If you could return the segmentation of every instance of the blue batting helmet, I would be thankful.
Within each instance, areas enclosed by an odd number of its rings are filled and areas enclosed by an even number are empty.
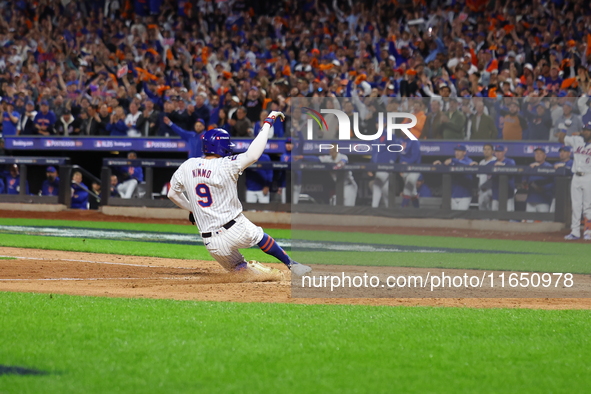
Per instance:
[[[234,144],[231,142],[229,133],[225,130],[220,128],[216,128],[207,131],[204,135],[203,140],[203,154],[214,154],[219,155],[223,157],[228,156],[233,154],[233,150]]]

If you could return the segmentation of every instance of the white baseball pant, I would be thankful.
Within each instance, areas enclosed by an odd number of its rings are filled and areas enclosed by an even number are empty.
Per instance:
[[[571,182],[571,199],[572,207],[571,230],[571,234],[580,237],[580,226],[581,214],[588,220],[591,220],[591,173],[580,176],[574,175]]]
[[[382,171],[376,172],[374,182],[372,186],[372,207],[376,208],[380,206],[380,201],[383,200],[385,208],[388,208],[389,190],[389,173]]]
[[[451,201],[451,209],[454,210],[468,210],[472,199],[471,197],[465,197],[461,198],[452,198]]]
[[[287,191],[286,187],[282,187],[278,188],[278,194],[280,195],[280,199],[282,204],[285,204],[287,199],[286,198],[286,191]]]
[[[262,239],[264,235],[264,230],[260,227],[255,225],[242,214],[235,219],[236,223],[231,228],[227,229],[223,228],[213,231],[211,237],[203,238],[203,242],[210,255],[223,267],[231,271],[238,265],[245,261],[244,256],[240,253],[239,249],[251,247],[258,244]]]
[[[266,204],[270,203],[270,192],[268,192],[265,196],[262,190],[256,191],[251,190],[247,190],[246,193],[246,202],[249,203],[259,203]]]
[[[514,198],[509,198],[507,201],[507,211],[510,212],[514,212],[515,210]],[[498,211],[499,209],[499,201],[497,200],[492,200],[491,207],[493,212],[494,211]]]
[[[403,195],[411,197],[417,196],[418,195],[416,184],[421,173],[400,173],[403,179],[404,185]]]
[[[490,211],[492,207],[492,189],[489,189],[485,191],[479,191],[478,199],[479,209],[479,210],[486,211]]]
[[[117,185],[117,190],[121,198],[130,199],[132,196],[138,184],[137,180],[132,178],[125,181]]]
[[[536,204],[532,203],[527,203],[526,206],[526,212],[530,212],[549,213],[550,211],[550,206],[549,204],[539,203]]]
[[[300,184],[293,184],[292,187],[293,188],[292,193],[292,204],[298,204],[301,192],[302,185]]]
[[[355,206],[356,198],[357,197],[358,185],[354,181],[352,182],[347,182],[344,186],[344,206]]]

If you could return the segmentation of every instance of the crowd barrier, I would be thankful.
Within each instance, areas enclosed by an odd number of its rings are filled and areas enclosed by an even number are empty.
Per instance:
[[[5,138],[5,149],[10,150],[69,151],[114,151],[161,152],[184,152],[188,150],[186,143],[179,138],[139,138],[117,137],[27,137],[9,136]],[[548,158],[558,158],[561,144],[544,141],[506,141],[502,140],[490,141],[462,141],[420,140],[421,155],[426,156],[454,156],[454,148],[460,143],[466,146],[468,155],[481,155],[484,144],[488,143],[497,144],[503,144],[507,149],[506,156],[513,158],[532,158],[535,147],[542,147],[547,153]],[[322,150],[320,145],[338,145],[340,152],[349,155],[369,155],[367,147],[373,142],[326,140],[304,140],[302,150],[302,154],[328,154],[328,149]],[[273,154],[281,154],[285,152],[285,139],[273,139],[268,142],[264,153]],[[235,152],[240,153],[246,151],[253,139],[233,139]]]

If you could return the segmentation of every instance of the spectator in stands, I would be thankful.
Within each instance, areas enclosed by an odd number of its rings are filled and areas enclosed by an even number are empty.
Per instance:
[[[484,211],[488,211],[492,209],[492,176],[487,174],[478,174],[477,176],[479,180],[478,184],[479,188],[478,197],[479,210]],[[479,162],[479,165],[485,166],[492,162],[496,161],[496,157],[494,155],[494,147],[490,144],[485,144],[483,147],[483,154],[484,158]]]
[[[79,135],[86,136],[94,136],[99,135],[100,123],[100,118],[94,105],[89,105],[86,109],[80,113],[79,122]]]
[[[49,104],[50,112],[51,110],[54,114],[56,119],[59,119],[64,113],[67,108],[64,104],[64,100],[62,95],[58,95],[52,100],[48,100]]]
[[[93,194],[89,194],[89,209],[93,210],[97,210],[100,206],[100,202],[101,186],[99,182],[93,181],[92,184],[92,190]]]
[[[107,130],[111,136],[127,137],[128,127],[125,122],[126,116],[124,112],[123,107],[119,106],[114,109],[114,110],[111,116],[109,124],[107,126]]]
[[[413,108],[412,112],[415,116],[417,118],[417,122],[415,126],[410,129],[410,132],[418,139],[422,138],[423,129],[424,129],[427,118],[427,116],[425,113],[425,107],[424,103],[422,99],[417,99],[412,101]],[[388,86],[394,86],[393,84]]]
[[[247,111],[245,107],[239,107],[236,112],[236,119],[231,119],[230,124],[232,125],[230,134],[234,137],[243,138],[253,138],[253,127],[251,121],[247,117]]]
[[[57,119],[54,113],[49,110],[49,104],[47,100],[42,100],[40,103],[40,111],[36,114],[35,121],[36,126],[38,135],[47,136],[55,134],[54,131],[54,125]]]
[[[83,182],[83,177],[81,172],[75,171],[72,177],[71,191],[72,195],[71,200],[71,208],[75,209],[88,210],[88,205],[89,195],[87,186]]]
[[[16,195],[20,194],[20,177],[18,165],[13,164],[9,166],[9,171],[5,178],[6,193],[10,195]],[[29,186],[28,181],[25,180],[26,190],[26,194],[29,194]]]
[[[110,135],[110,131],[108,130],[108,126],[111,120],[111,115],[109,111],[109,106],[105,103],[100,105],[98,113],[93,117],[97,122],[97,135],[102,136]]]
[[[80,126],[81,122],[75,120],[70,110],[66,109],[56,123],[54,127],[55,129],[55,134],[59,136],[74,136],[79,134],[80,130]]]
[[[163,118],[165,124],[170,127],[172,131],[186,141],[188,146],[188,154],[189,158],[201,157],[203,155],[202,148],[202,144],[203,132],[205,129],[205,123],[203,119],[197,119],[194,125],[194,131],[185,130],[181,128],[177,125],[172,122],[167,116]]]
[[[571,158],[572,147],[564,145],[559,148],[559,162],[555,163],[554,168],[559,169],[557,168],[565,167],[567,170],[567,175],[572,175],[572,169],[573,161]]]
[[[574,113],[573,110],[574,104],[570,101],[565,101],[562,107],[563,112],[562,116],[557,119],[555,125],[555,129],[556,133],[561,132],[565,133],[569,136],[575,133],[580,132],[583,128],[583,124],[580,116]],[[553,134],[550,139],[552,141],[558,141],[557,134]]]
[[[46,180],[42,183],[41,194],[43,196],[58,196],[59,192],[59,179],[57,171],[55,167],[51,166],[46,168]]]
[[[195,98],[194,115],[195,119],[199,118],[204,120],[206,128],[209,124],[210,114],[210,108],[204,103],[207,98],[207,94],[204,92],[200,92]]]
[[[270,201],[270,188],[273,178],[273,169],[246,169],[246,203],[255,203],[268,204]],[[263,154],[259,159],[258,162],[269,163],[272,161],[267,154]]]
[[[117,187],[117,192],[120,194],[121,198],[130,199],[133,195],[139,183],[144,181],[143,170],[141,166],[136,166],[131,165],[119,167],[119,176],[120,182]],[[127,160],[137,160],[137,155],[134,151],[127,153]]]
[[[17,126],[20,115],[14,108],[14,105],[11,98],[7,98],[2,100],[3,112],[2,133],[3,137],[17,135]]]
[[[442,129],[443,139],[448,140],[465,140],[465,127],[466,119],[459,107],[458,99],[452,98],[447,101],[448,105],[448,109],[447,116],[442,117],[443,124],[442,125]]]
[[[535,104],[528,104],[527,109],[525,112],[525,116],[528,121],[528,140],[548,141],[550,138],[550,132],[552,128],[552,118],[549,111],[546,107],[543,102],[538,102]]]
[[[175,134],[168,125],[164,121],[164,117],[166,117],[174,123],[174,122],[178,121],[178,114],[175,110],[175,105],[170,101],[166,101],[164,104],[164,108],[160,115],[159,125],[158,127],[160,136],[171,136]]]
[[[506,149],[504,145],[496,145],[494,149],[496,160],[489,162],[489,166],[493,165],[496,166],[515,166],[515,160],[505,157],[506,153]],[[492,200],[491,207],[492,211],[499,211],[499,176],[492,176]],[[507,201],[507,211],[512,213],[515,209],[514,199],[515,191],[515,184],[514,177],[509,176],[508,182]]]
[[[129,103],[129,112],[125,118],[124,122],[127,127],[126,135],[130,137],[137,137],[142,135],[141,131],[137,128],[139,124],[140,129],[144,122],[143,115],[139,110],[138,105],[134,102]]]
[[[248,92],[247,98],[244,105],[246,109],[247,113],[247,118],[253,123],[257,122],[260,118],[260,114],[263,108],[263,101],[262,94],[256,86],[252,86]]]
[[[150,100],[144,100],[143,122],[144,121],[140,131],[143,137],[152,137],[157,136],[158,132],[158,126],[159,122],[160,112],[154,108],[154,103]]]
[[[526,212],[539,212],[546,213],[550,212],[550,208],[554,195],[554,180],[552,177],[536,175],[527,177],[526,184],[528,192],[526,202]],[[534,151],[535,162],[529,165],[532,168],[552,168],[552,165],[546,161],[546,153],[544,149],[538,146]]]
[[[550,91],[557,92],[560,90],[562,82],[562,78],[559,77],[559,68],[558,64],[552,64],[550,71],[550,75],[545,79],[545,84],[546,88]]]
[[[14,100],[15,107],[14,105],[14,107],[15,111],[19,113],[19,119],[25,111],[26,102],[25,97],[23,92],[21,92]]]
[[[231,127],[229,121],[228,113],[226,109],[221,107],[218,111],[218,115],[216,121],[217,122],[211,125],[215,125],[216,128],[221,128],[229,132],[231,131]]]
[[[429,139],[442,139],[443,137],[442,131],[444,122],[450,122],[445,113],[441,111],[441,107],[442,103],[439,99],[431,100],[430,108],[431,110],[427,117],[425,124],[425,127],[422,134],[422,138]]]
[[[509,111],[507,112],[503,111],[503,124],[502,135],[504,140],[523,140],[523,135],[527,130],[527,123],[525,119],[519,114],[520,108],[519,102],[516,100],[512,100],[509,104]]]
[[[176,106],[176,124],[180,127],[186,130],[192,129],[195,122],[193,118],[193,114],[195,113],[195,107],[192,105],[187,106],[184,100],[177,96],[174,101]]]
[[[35,106],[33,102],[29,100],[25,106],[25,110],[20,117],[17,128],[17,134],[22,136],[35,135],[37,134],[37,130],[35,126],[35,118],[37,114],[37,111],[35,111]]]
[[[497,138],[498,133],[493,119],[484,112],[485,106],[483,100],[475,100],[474,107],[475,105],[475,114],[473,114],[469,120],[469,140],[493,140]],[[491,156],[492,154],[492,148],[491,150]]]
[[[67,107],[77,119],[89,104],[127,107],[146,94],[157,111],[164,110],[163,103],[180,95],[188,110],[194,103],[195,111],[185,129],[190,129],[195,119],[202,118],[209,128],[212,112],[221,102],[234,120],[236,108],[243,101],[251,123],[257,121],[268,100],[279,103],[283,112],[290,113],[290,97],[318,94],[318,89],[349,98],[355,90],[375,91],[386,97],[429,97],[433,100],[468,96],[489,97],[496,101],[500,96],[565,95],[580,96],[589,92],[587,33],[591,28],[588,3],[582,2],[506,2],[485,7],[483,1],[455,2],[410,2],[397,6],[385,0],[351,6],[341,1],[306,2],[287,0],[284,5],[262,0],[247,14],[236,10],[244,1],[198,2],[199,8],[176,7],[176,2],[152,1],[150,15],[119,1],[110,1],[104,9],[95,1],[32,2],[25,0],[0,2],[0,11],[4,17],[0,24],[5,59],[0,62],[7,88],[1,94],[14,100],[50,100],[57,119]],[[436,115],[428,120],[421,138],[441,138],[438,121],[443,119]],[[534,138],[515,123],[507,134],[512,140],[519,128],[523,138]],[[160,135],[171,134],[160,119],[156,126]],[[407,21],[422,17],[425,23],[409,26]],[[355,81],[350,89],[340,84],[341,79]],[[488,114],[503,129],[495,111]],[[492,28],[489,34],[481,21],[487,21]],[[169,119],[180,125],[179,121],[166,112]],[[440,111],[449,112],[447,101]],[[270,18],[260,17],[262,9]],[[40,135],[51,135],[49,128]],[[198,13],[199,25],[193,23]]]
[[[472,199],[472,193],[473,175],[469,174],[453,174],[452,179],[451,210],[468,210]],[[467,166],[478,165],[473,160],[466,156],[467,150],[466,145],[460,144],[454,148],[455,157],[447,159],[443,164],[450,166]],[[432,164],[437,165],[442,165],[441,161],[437,160]]]

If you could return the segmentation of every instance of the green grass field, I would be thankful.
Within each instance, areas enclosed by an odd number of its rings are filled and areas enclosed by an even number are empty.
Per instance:
[[[587,392],[591,384],[591,311],[552,311],[534,310],[223,303],[138,299],[120,299],[0,292],[0,367],[17,366],[46,371],[47,375],[27,376],[0,373],[0,393],[190,393],[201,392],[278,393],[374,392],[493,393]],[[319,262],[378,265],[489,267],[516,266],[523,270],[560,264],[588,273],[588,245],[417,236],[293,231],[298,239],[314,241],[463,249],[446,253],[399,252],[395,253],[375,252],[360,262],[361,252],[291,251],[297,256]],[[0,229],[0,245],[5,246],[211,260],[201,244],[177,244],[123,240],[16,234]],[[150,232],[164,234],[197,234],[193,226],[11,219],[0,219],[0,226],[27,226]],[[245,250],[246,257],[266,261],[274,261],[256,249]],[[289,230],[267,230],[274,238],[290,239]],[[485,251],[504,251],[508,253],[490,255]]]
[[[495,393],[586,392],[591,385],[591,312],[582,311],[482,310],[449,308],[340,306],[186,302],[163,300],[115,299],[53,295],[0,293],[2,307],[0,364],[24,366],[50,372],[44,376],[0,376],[0,391],[4,393],[116,393],[273,392],[396,392]]]
[[[552,272],[591,273],[591,265],[587,262],[591,245],[580,243],[570,244],[562,242],[541,242],[450,237],[352,233],[338,233],[322,231],[313,231],[265,229],[275,239],[296,239],[294,248],[286,248],[295,260],[308,264],[327,264],[418,267]],[[173,225],[72,221],[61,221],[26,219],[0,219],[1,226],[63,227],[61,228],[130,231],[152,233],[161,233],[196,236],[189,244],[176,244],[172,247],[163,247],[160,243],[122,240],[116,236],[110,239],[67,237],[54,237],[42,235],[13,234],[0,229],[3,246],[118,254],[189,259],[212,260],[199,239],[195,227],[190,225]],[[371,259],[367,258],[369,252],[350,250],[344,251],[327,249],[335,245],[372,245],[376,247],[393,247],[409,250],[399,253],[371,252]],[[255,247],[242,252],[246,258],[266,262],[276,261]],[[323,250],[312,250],[299,246],[303,240],[322,244]],[[437,249],[445,252],[423,252],[423,248]]]

